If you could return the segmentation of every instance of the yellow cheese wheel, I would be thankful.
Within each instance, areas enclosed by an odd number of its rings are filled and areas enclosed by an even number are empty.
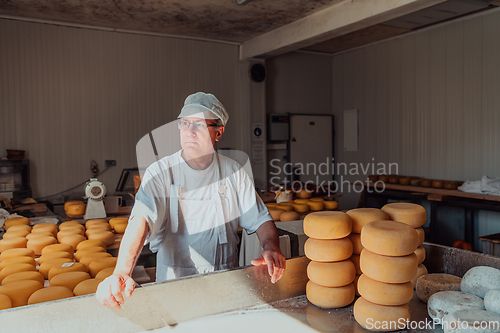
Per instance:
[[[305,204],[310,201],[308,200],[310,199],[299,199],[301,198],[294,200],[293,203],[296,204]]]
[[[81,250],[78,250],[75,254],[75,259],[78,261],[80,261],[82,257],[86,255],[86,254],[98,252],[106,252],[106,249],[102,248],[104,247],[95,246],[93,247],[88,247]]]
[[[36,291],[43,288],[43,286],[40,282],[32,280],[25,280],[21,281],[16,281],[0,287],[0,294],[4,294],[10,298],[12,302],[12,307],[15,307],[27,305],[29,297]]]
[[[108,231],[113,229],[111,225],[108,223],[98,223],[87,226],[87,230],[97,229],[95,230],[108,230]],[[114,225],[117,223],[129,223],[126,221],[122,221],[124,222],[114,222],[113,225]]]
[[[78,262],[74,262],[72,263],[66,263],[52,266],[49,271],[48,275],[48,279],[49,281],[54,277],[60,274],[70,272],[74,272],[79,271],[86,272],[88,271],[87,267],[83,264]]]
[[[85,226],[85,228],[88,228],[93,225],[100,224],[104,224],[102,223],[108,224],[108,221],[105,219],[94,219],[86,221]]]
[[[113,257],[112,256],[110,253],[106,252],[95,252],[87,254],[81,258],[80,262],[88,267],[91,263],[92,262],[101,258],[109,257]]]
[[[58,229],[57,225],[52,223],[41,223],[33,226],[32,232],[36,232],[47,231],[51,232],[54,236],[56,236]]]
[[[425,260],[426,254],[425,249],[421,246],[420,246],[415,250],[415,254],[417,255],[418,264],[420,265]]]
[[[38,258],[38,264],[41,265],[47,261],[53,259],[59,258],[63,258],[70,259],[72,262],[73,258],[73,254],[63,251],[59,252],[53,252],[46,254],[41,254],[43,255]]]
[[[426,268],[423,264],[419,264],[417,270],[417,271],[414,277],[412,278],[411,283],[414,289],[416,287],[416,283],[418,279],[419,278],[424,275],[427,275],[428,273],[427,269]]]
[[[101,279],[102,280],[112,275],[114,271],[115,268],[113,267],[109,267],[102,270],[98,273],[97,274],[95,278],[97,279]]]
[[[113,218],[109,220],[109,223],[113,229],[114,226],[114,223],[121,222],[128,222],[128,218]]]
[[[87,239],[92,240],[94,239],[103,241],[107,246],[112,246],[115,242],[115,234],[109,231],[96,231],[89,235]]]
[[[287,205],[283,203],[279,203],[281,204],[277,204],[279,205],[274,208],[277,209],[282,209],[286,211],[293,211],[294,209],[293,210],[293,205]],[[116,227],[116,224],[115,225]]]
[[[324,201],[312,201],[312,200],[307,203],[307,206],[308,204],[310,210],[313,211],[320,211],[324,210],[325,206],[323,202]]]
[[[36,291],[29,297],[28,302],[29,305],[34,304],[52,301],[67,298],[75,296],[72,291],[68,288],[63,286],[53,286],[45,288]]]
[[[297,198],[306,199],[311,197],[313,193],[305,189],[301,189],[297,191],[296,190],[296,194],[295,192]]]
[[[86,204],[76,203],[75,203],[67,206],[67,207],[65,210],[68,215],[81,215],[85,214],[86,210]]]
[[[325,200],[324,202],[325,210],[333,210],[338,209],[339,205],[340,204],[336,201],[330,200]]]
[[[78,244],[83,241],[86,240],[85,236],[79,235],[70,235],[63,237],[60,241],[61,244],[66,244],[70,245],[75,249]]]
[[[411,203],[393,203],[384,205],[381,209],[389,215],[390,219],[396,221],[401,222],[407,224],[413,228],[418,228],[425,224],[426,220],[426,212],[425,208],[419,205]]]
[[[115,223],[114,226],[114,231],[119,234],[121,234],[125,233],[126,227],[127,229],[128,224],[127,222],[123,222],[121,223]],[[293,212],[286,212],[281,215],[280,218],[281,219],[283,218],[283,214],[292,213],[298,214],[292,211]]]
[[[69,201],[65,202],[64,206],[64,210],[67,210],[68,206],[72,204],[84,204],[84,202],[82,201],[76,200],[72,200],[74,201]]]
[[[284,201],[282,203],[281,201],[278,205],[278,207],[285,206],[293,206],[293,203],[292,202]]]
[[[321,202],[324,202],[324,199],[320,197],[315,197],[308,199],[311,201]]]
[[[85,240],[78,244],[76,248],[77,250],[81,250],[88,247],[92,247],[97,246],[102,247],[105,249],[107,249],[107,245],[102,241],[98,240]]]
[[[361,275],[356,275],[354,280],[353,283],[353,284],[355,288],[355,294],[356,296],[360,296],[358,289],[358,283],[360,276]]]
[[[419,246],[420,246],[424,243],[425,239],[425,234],[424,229],[420,227],[421,228],[415,228],[416,233],[417,232],[419,240],[418,245]]]
[[[340,261],[348,259],[352,254],[353,249],[352,244],[349,238],[345,237],[345,238],[330,240],[308,238],[304,245],[304,251],[306,256],[310,259],[316,261],[325,262]]]
[[[403,223],[389,220],[385,220],[381,221],[374,221],[364,226],[361,235],[361,240],[363,247],[374,253],[389,256],[402,256],[410,254],[416,250],[418,241],[418,235],[415,229]]]
[[[304,213],[309,211],[309,205],[308,205],[305,203],[297,203],[293,205],[294,210],[299,213]]]
[[[268,210],[273,219],[273,220],[278,221],[280,220],[280,217],[283,212],[285,212],[285,210],[284,209],[272,208],[268,209]]]
[[[97,279],[93,278],[91,279],[85,280],[81,282],[75,287],[73,291],[75,296],[79,296],[96,293],[98,286],[102,281],[101,279]]]
[[[54,252],[67,252],[71,254],[75,253],[74,252],[74,250],[72,246],[68,244],[51,244],[53,245],[46,246],[42,251],[42,255],[45,255]]]
[[[10,217],[12,218],[7,218],[4,223],[4,226],[7,231],[11,226],[18,225],[28,225],[29,227],[30,221],[28,218],[24,217]]]
[[[91,234],[96,232],[107,231],[111,231],[112,229],[110,225],[108,224],[106,225],[95,225],[91,227],[85,231],[85,235],[88,237]],[[116,225],[117,223],[113,224]]]
[[[54,234],[52,232],[48,231],[35,231],[25,236],[28,241],[31,239],[35,238],[44,237],[50,237],[54,238]]]
[[[367,300],[373,303],[383,305],[401,305],[409,302],[413,296],[413,287],[411,282],[401,283],[386,283],[377,281],[370,278],[363,273],[358,280],[358,290],[360,295]]]
[[[355,266],[357,275],[361,275],[362,273],[360,266],[360,255],[356,254],[354,254],[348,259],[352,261]]]
[[[34,258],[35,258],[35,254],[34,254],[33,250],[25,248],[16,248],[14,249],[6,250],[1,252],[0,257],[0,263],[4,260],[8,258],[14,257],[27,256]]]
[[[325,287],[341,287],[352,283],[356,275],[356,270],[354,265],[349,259],[337,262],[323,262],[311,261],[307,267],[307,274],[309,279],[316,284]]]
[[[30,231],[24,230],[18,230],[12,231],[10,228],[8,232],[7,232],[3,235],[3,239],[11,238],[16,237],[26,237],[29,233],[30,235]]]
[[[28,263],[18,263],[20,264],[15,264],[7,266],[0,271],[0,284],[2,284],[4,278],[12,274],[25,271],[36,271],[36,268],[32,265]]]
[[[334,211],[325,211],[321,212],[315,212],[307,215],[304,219],[303,226],[305,234],[310,237],[318,239],[337,239],[346,237],[351,233],[352,227],[352,222],[350,217],[346,213]]]
[[[10,298],[6,295],[2,294],[0,294],[0,310],[9,309],[7,308],[12,308],[12,302]]]
[[[373,208],[357,208],[345,212],[351,217],[352,223],[352,232],[360,234],[363,227],[367,224],[374,221],[383,220],[388,220],[389,216],[386,213],[379,209]]]
[[[356,254],[360,254],[362,249],[363,249],[363,246],[361,242],[361,235],[356,233],[352,233],[348,236],[351,241],[353,245],[353,253]]]
[[[297,212],[293,211],[286,211],[288,212],[283,212],[280,216],[280,221],[284,222],[291,221],[299,220],[299,215]],[[115,225],[115,226],[116,227],[118,224]]]
[[[42,274],[36,271],[21,271],[23,272],[19,272],[11,274],[5,277],[2,282],[2,286],[13,282],[25,280],[34,280],[39,282],[44,285],[44,278]]]
[[[306,286],[306,295],[308,300],[313,304],[319,307],[324,308],[337,308],[344,307],[348,305],[353,302],[355,295],[354,285],[352,283],[345,286],[339,287],[328,287],[320,286],[309,280]]]
[[[30,264],[36,267],[36,262],[33,257],[25,256],[21,256],[19,257],[14,257],[8,258],[4,260],[0,263],[0,271],[4,268],[10,265],[17,264],[25,263]]]
[[[406,304],[394,306],[386,305],[381,305],[370,302],[362,297],[361,297],[355,302],[353,310],[355,321],[364,328],[373,331],[387,331],[404,330],[406,322],[410,320],[410,315],[409,306]]]
[[[279,205],[276,203],[266,203],[265,205],[268,209],[271,208],[275,208]]]
[[[410,281],[414,278],[417,271],[417,257],[415,253],[405,256],[385,256],[376,254],[371,252],[365,248],[362,251],[360,255],[360,265],[361,271],[369,277],[379,282],[392,283],[404,283]]]
[[[0,253],[2,253],[7,250],[11,249],[20,248],[26,248],[27,241],[25,237],[16,237],[12,238],[4,239],[0,240]]]
[[[27,247],[28,249],[32,249],[34,251],[35,255],[41,255],[43,248],[49,245],[53,244],[57,244],[57,240],[54,237],[50,236],[45,236],[41,237],[31,238],[27,243]]]
[[[31,226],[23,224],[18,224],[20,225],[15,225],[11,226],[8,230],[9,232],[14,231],[18,231],[22,230],[27,232],[30,233],[32,229]]]
[[[76,228],[67,228],[63,230],[58,232],[57,234],[57,238],[59,241],[64,237],[70,235],[83,235],[85,234],[85,230],[80,229]]]
[[[93,261],[89,264],[89,268],[90,274],[93,278],[94,277],[102,270],[106,268],[114,267],[116,266],[117,258],[115,257],[107,257],[103,258],[100,258]]]
[[[80,229],[85,230],[85,226],[81,223],[77,221],[68,221],[61,223],[59,226],[59,231],[65,230],[68,229]]]
[[[43,264],[39,266],[39,272],[43,275],[45,279],[48,279],[48,274],[50,270],[52,267],[57,265],[61,265],[65,263],[72,263],[73,261],[72,259],[64,258],[55,258],[51,259],[45,260]]]
[[[55,276],[50,280],[50,286],[63,286],[73,291],[76,286],[82,281],[87,280],[91,278],[87,272],[79,271],[72,272],[62,273]]]

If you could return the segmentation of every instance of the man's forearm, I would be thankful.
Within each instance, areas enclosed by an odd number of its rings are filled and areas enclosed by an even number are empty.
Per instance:
[[[121,242],[118,255],[117,263],[114,272],[116,274],[122,274],[130,276],[135,265],[137,259],[144,245],[145,239],[149,230],[147,223],[144,217],[140,216],[133,216],[129,221],[127,228]]]
[[[278,231],[275,225],[274,221],[270,220],[261,225],[256,231],[256,233],[259,239],[261,246],[264,250],[269,250],[279,248],[279,238]]]

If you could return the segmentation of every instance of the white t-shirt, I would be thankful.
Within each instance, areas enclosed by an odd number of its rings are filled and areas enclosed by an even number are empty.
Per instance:
[[[179,168],[171,168],[174,179],[174,185],[183,187],[185,200],[206,200],[216,191],[219,184],[219,169],[217,165],[217,160],[215,156],[210,166],[203,170],[195,170],[189,167],[181,156],[181,150],[154,163],[147,168],[136,196],[136,200],[131,213],[132,216],[137,215],[144,217],[148,224],[150,231],[146,242],[149,242],[160,233],[170,232],[169,221],[169,195],[171,180],[169,168],[178,164]],[[219,155],[222,173],[225,177],[226,195],[229,202],[230,217],[231,230],[236,231],[239,224],[249,234],[254,233],[262,224],[273,219],[266,207],[256,192],[252,180],[240,165],[232,159]],[[178,218],[182,220],[182,214],[179,214]]]

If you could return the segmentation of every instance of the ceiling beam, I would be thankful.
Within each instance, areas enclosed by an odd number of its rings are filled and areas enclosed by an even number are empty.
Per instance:
[[[446,0],[347,0],[341,2],[287,25],[261,35],[242,43],[239,48],[240,60],[256,57],[269,57],[274,56],[309,46],[336,37],[414,12],[446,1]]]

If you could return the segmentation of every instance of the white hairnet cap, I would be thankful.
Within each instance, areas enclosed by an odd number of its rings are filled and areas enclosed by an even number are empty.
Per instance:
[[[204,119],[220,119],[223,125],[225,126],[229,118],[228,114],[221,102],[213,95],[202,92],[197,92],[197,93],[189,95],[186,99],[184,103],[184,107],[182,108],[178,118],[189,117],[195,115],[200,116],[198,115],[202,114]]]

